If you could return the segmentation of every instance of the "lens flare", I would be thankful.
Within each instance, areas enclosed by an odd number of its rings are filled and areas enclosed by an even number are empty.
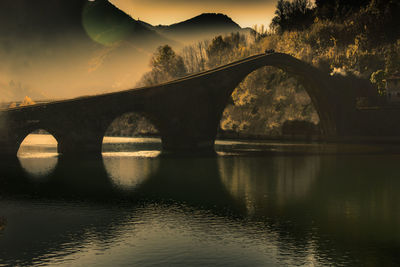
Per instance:
[[[106,0],[99,0],[95,1],[89,1],[85,4],[82,15],[82,23],[85,30],[89,37],[94,41],[103,45],[109,46],[126,39],[133,31],[135,26],[130,16],[126,14],[122,11],[116,8]]]

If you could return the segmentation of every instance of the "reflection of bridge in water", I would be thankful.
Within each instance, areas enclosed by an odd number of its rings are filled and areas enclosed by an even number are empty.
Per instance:
[[[80,250],[95,240],[95,244],[103,244],[105,250],[116,241],[130,239],[135,245],[144,242],[139,234],[146,233],[155,224],[165,225],[165,214],[154,214],[154,208],[185,219],[183,224],[162,228],[169,233],[175,229],[208,235],[211,231],[207,219],[199,220],[199,212],[211,215],[223,237],[241,234],[249,236],[255,235],[264,242],[273,242],[280,252],[289,254],[298,251],[300,261],[307,261],[308,254],[303,252],[310,249],[318,256],[334,258],[339,262],[342,257],[351,263],[363,265],[378,261],[374,253],[385,247],[394,248],[382,252],[387,262],[398,258],[398,225],[399,182],[396,175],[381,175],[381,170],[393,167],[398,158],[376,157],[346,157],[324,156],[260,157],[248,155],[244,157],[194,158],[108,158],[77,161],[61,157],[52,172],[39,179],[25,174],[17,160],[0,162],[0,193],[2,197],[0,204],[1,216],[6,216],[11,235],[4,234],[0,239],[0,259],[11,261],[17,257],[22,265],[31,265],[34,260],[65,252],[65,247],[71,244]],[[129,167],[133,165],[142,170],[135,174]],[[358,254],[366,251],[372,252],[368,255]],[[324,239],[329,239],[330,245],[325,244]],[[37,231],[37,224],[44,230]]]
[[[369,136],[390,135],[397,127],[400,116],[390,120],[385,119],[387,113],[355,110],[356,94],[355,83],[347,82],[346,78],[331,77],[308,64],[289,55],[280,53],[256,55],[204,72],[155,86],[128,90],[119,92],[40,104],[4,110],[0,115],[0,153],[4,156],[12,156],[16,154],[21,143],[28,134],[38,129],[44,129],[53,135],[58,142],[58,152],[67,155],[101,155],[102,141],[108,127],[114,119],[128,112],[139,112],[150,120],[161,134],[163,153],[206,154],[214,153],[214,143],[222,113],[233,91],[244,78],[252,72],[264,66],[274,66],[298,77],[306,89],[319,116],[322,134],[327,138],[338,138],[365,135]]]

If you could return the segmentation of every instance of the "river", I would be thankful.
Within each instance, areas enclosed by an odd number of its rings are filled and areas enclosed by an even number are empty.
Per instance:
[[[393,145],[383,146],[227,141],[217,141],[218,156],[210,158],[160,157],[160,140],[150,138],[105,138],[102,159],[72,160],[59,157],[56,152],[56,141],[47,135],[31,135],[21,148],[17,159],[1,161],[0,170],[0,266],[400,266],[400,184],[399,167],[400,157]]]

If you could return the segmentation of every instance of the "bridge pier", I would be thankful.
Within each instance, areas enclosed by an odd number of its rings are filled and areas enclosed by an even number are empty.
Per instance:
[[[215,156],[216,154],[214,147],[218,126],[225,102],[220,100],[218,96],[214,98],[214,95],[208,93],[200,86],[192,85],[192,92],[189,99],[186,95],[179,92],[173,103],[160,103],[159,107],[164,105],[163,109],[159,112],[151,114],[160,133],[162,141],[162,155],[167,156],[191,156],[196,157],[201,156]]]
[[[0,144],[0,158],[4,159],[5,158],[16,158],[19,148],[15,143],[16,142],[1,141]]]
[[[19,147],[22,141],[18,131],[4,124],[2,126],[0,123],[0,158],[16,158],[18,153]]]
[[[97,158],[101,157],[102,147],[103,135],[96,134],[80,133],[82,134],[76,133],[69,133],[69,135],[65,135],[57,137],[58,145],[58,152],[62,157],[67,158]]]
[[[181,137],[174,136],[174,137],[169,136],[162,139],[162,151],[161,156],[169,156],[176,157],[182,156],[186,157],[189,156],[194,157],[203,156],[207,157],[217,155],[214,148],[214,144],[215,140],[211,139],[209,140],[199,141],[189,140],[185,140],[186,137],[181,136]]]

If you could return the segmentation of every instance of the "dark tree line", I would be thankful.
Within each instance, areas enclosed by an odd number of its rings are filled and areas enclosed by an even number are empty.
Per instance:
[[[370,4],[371,0],[315,0],[316,9],[316,15],[320,18],[328,19],[332,20],[335,19],[340,20],[348,16],[357,12],[362,8]]]
[[[315,13],[311,3],[309,0],[296,0],[292,1],[286,0],[279,0],[276,7],[275,16],[272,20],[270,27],[280,32],[296,30],[302,30],[310,26],[314,21]]]
[[[303,30],[308,28],[318,21],[325,20],[339,23],[352,24],[355,31],[361,33],[365,33],[367,38],[374,38],[384,42],[390,42],[400,37],[400,21],[398,17],[400,13],[400,0],[316,0],[314,4],[309,0],[279,0],[276,7],[275,15],[270,26],[275,32],[282,33],[288,31]]]

